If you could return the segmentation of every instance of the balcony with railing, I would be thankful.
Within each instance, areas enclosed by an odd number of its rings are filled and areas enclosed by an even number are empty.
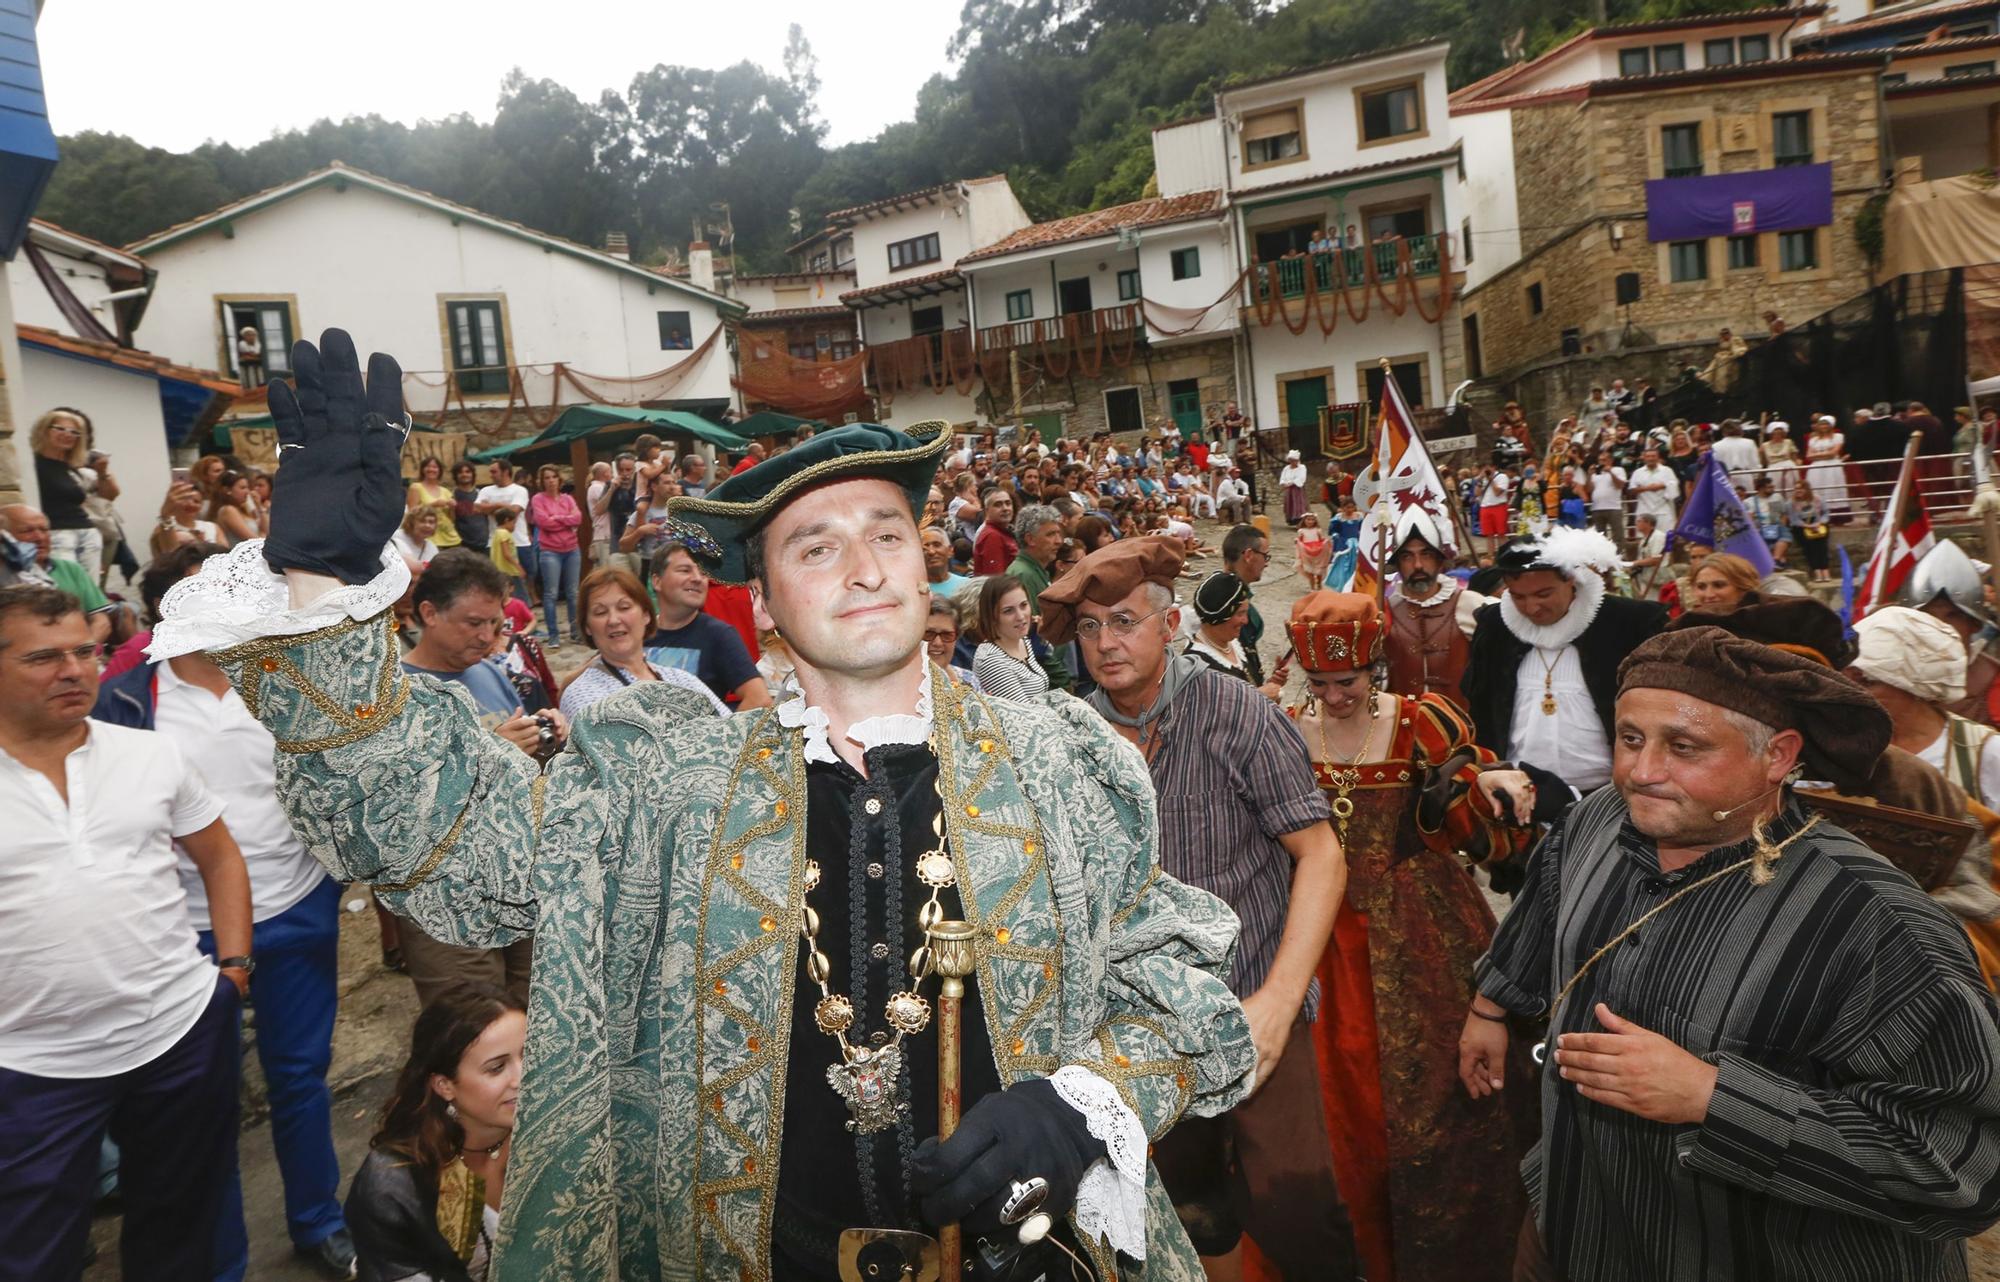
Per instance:
[[[1358,290],[1374,281],[1387,281],[1404,274],[1420,278],[1437,276],[1441,268],[1440,235],[1433,233],[1415,236],[1386,238],[1367,246],[1309,253],[1256,266],[1250,275],[1257,300],[1268,300],[1274,275],[1280,297],[1291,299],[1306,295],[1309,280],[1316,293],[1333,293],[1341,289]],[[1403,247],[1407,245],[1407,268],[1403,263]]]
[[[1022,320],[978,329],[977,350],[982,354],[1021,349],[1030,354],[1051,351],[1070,351],[1098,340],[1116,338],[1121,345],[1129,343],[1145,325],[1140,303],[1133,301],[1114,306],[1074,312],[1047,318]]]

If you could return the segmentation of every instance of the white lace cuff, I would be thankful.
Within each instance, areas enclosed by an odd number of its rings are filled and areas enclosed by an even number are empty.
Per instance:
[[[1066,1065],[1049,1078],[1059,1095],[1085,1117],[1091,1135],[1105,1144],[1109,1158],[1097,1161],[1085,1172],[1076,1195],[1075,1222],[1080,1232],[1104,1241],[1115,1250],[1136,1260],[1146,1259],[1146,1220],[1147,1136],[1138,1116],[1127,1106],[1111,1082],[1081,1065]]]
[[[207,558],[196,575],[185,578],[168,590],[160,605],[160,619],[146,652],[150,658],[162,660],[193,652],[219,650],[261,638],[302,634],[344,621],[369,619],[393,605],[408,587],[410,574],[402,557],[386,545],[381,556],[381,571],[366,584],[341,586],[300,609],[291,610],[289,588],[284,576],[271,571],[263,558],[263,540],[255,539],[239,544],[227,554]]]

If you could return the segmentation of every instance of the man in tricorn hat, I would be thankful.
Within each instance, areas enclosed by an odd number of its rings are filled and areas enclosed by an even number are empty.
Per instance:
[[[407,575],[383,548],[403,509],[396,461],[407,426],[394,359],[373,356],[366,385],[345,332],[295,348],[296,388],[272,388],[282,459],[270,538],[212,562],[164,610],[157,653],[209,648],[280,742],[283,801],[316,856],[443,940],[498,946],[532,929],[537,943],[524,1079],[495,1265],[497,1279],[677,1277],[812,1282],[853,1275],[835,1259],[849,1230],[918,1231],[962,1221],[971,1277],[992,1277],[990,1257],[1063,1248],[1092,1256],[1099,1275],[1199,1282],[1200,1267],[1147,1160],[1147,1145],[1185,1115],[1224,1111],[1242,1097],[1255,1048],[1224,978],[1236,924],[1215,899],[1158,873],[1145,765],[1076,700],[994,707],[930,667],[921,641],[929,598],[915,519],[949,439],[857,423],[822,433],[672,509],[681,537],[719,580],[749,584],[759,622],[789,643],[804,696],[718,722],[675,686],[645,683],[595,705],[546,771],[479,729],[462,695],[398,669],[389,611]],[[938,926],[966,922],[977,973],[963,1008],[963,1125],[939,1144]],[[928,1253],[934,1269],[938,1245],[910,1238],[866,1249]],[[1031,1257],[1023,1277],[1057,1268]]]
[[[1389,631],[1386,638],[1389,690],[1412,699],[1431,693],[1443,695],[1465,712],[1465,697],[1461,686],[1470,655],[1469,639],[1474,632],[1476,612],[1490,599],[1468,589],[1447,573],[1447,544],[1431,512],[1413,506],[1399,516],[1391,562],[1399,577],[1388,595]]]
[[[1742,639],[1719,627],[1695,627],[1652,638],[1621,665],[1613,784],[1578,803],[1531,856],[1525,886],[1476,973],[1478,990],[1461,1035],[1461,1078],[1475,1097],[1502,1089],[1508,1016],[1548,1017],[1550,1054],[1541,1074],[1542,1140],[1523,1165],[1535,1214],[1523,1227],[1516,1277],[1574,1282],[1659,1282],[1702,1277],[1795,1277],[1836,1282],[1965,1277],[1964,1239],[2000,1220],[2000,1013],[1957,923],[1873,852],[1796,801],[1785,785],[1794,768],[1849,789],[1866,781],[1891,734],[1888,716],[1858,685],[1813,658]]]

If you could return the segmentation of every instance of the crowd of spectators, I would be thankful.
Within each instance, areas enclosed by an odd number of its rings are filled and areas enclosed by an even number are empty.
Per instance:
[[[247,1245],[233,1164],[220,1150],[235,1128],[240,1003],[254,1003],[292,1246],[335,1276],[351,1276],[361,1255],[433,1276],[477,1276],[496,1227],[534,943],[468,949],[377,908],[384,964],[408,974],[423,1010],[406,1064],[343,1212],[326,1085],[335,1010],[340,889],[298,843],[279,805],[271,739],[215,664],[199,654],[156,663],[143,653],[162,598],[176,583],[269,527],[271,478],[216,454],[174,471],[156,525],[137,542],[105,514],[118,482],[80,410],[56,410],[30,433],[43,505],[0,508],[0,789],[28,829],[0,944],[16,978],[0,997],[0,1134],[0,1169],[23,1170],[36,1230],[0,1227],[0,1249],[54,1277],[80,1248],[100,1164],[115,1162],[127,1219],[125,1250],[170,1260],[209,1251],[219,1277],[240,1276]],[[645,436],[577,477],[555,463],[424,459],[407,483],[407,511],[390,547],[413,580],[396,611],[403,672],[462,688],[486,730],[544,764],[564,750],[572,718],[634,686],[670,685],[718,717],[771,705],[799,692],[782,638],[759,631],[747,591],[709,579],[668,517],[667,506],[790,446],[761,442],[731,460]],[[1150,534],[1215,567],[1176,569],[1190,584],[1171,651],[1279,702],[1290,674],[1286,658],[1268,667],[1255,593],[1273,558],[1259,494],[1257,434],[1232,402],[1199,426],[1042,442],[1035,432],[966,438],[949,454],[926,503],[921,539],[931,596],[924,644],[949,677],[1001,700],[1096,689],[1081,641],[1042,638],[1040,596],[1087,555]],[[1995,420],[1960,411],[1955,435],[1919,403],[1857,411],[1848,430],[1819,414],[1800,443],[1781,421],[1656,422],[1653,389],[1612,380],[1545,434],[1510,401],[1486,462],[1443,472],[1469,533],[1453,576],[1471,580],[1522,537],[1561,527],[1595,527],[1621,548],[1628,591],[1700,610],[1734,610],[1774,590],[1746,560],[1693,547],[1680,574],[1665,537],[1711,456],[1729,473],[1776,563],[1827,578],[1829,527],[1878,515],[1880,486],[1914,434],[1927,455],[1995,441]],[[1298,535],[1291,572],[1317,588],[1335,576],[1363,524],[1348,473],[1327,466],[1313,511],[1305,462],[1267,449],[1264,487]],[[80,950],[60,944],[81,913],[122,923],[116,939]],[[465,1241],[437,1235],[442,1197],[466,1198]],[[1202,544],[1195,520],[1221,520],[1219,547]],[[211,1242],[175,1228],[215,1224]],[[46,1033],[56,1009],[68,1035]]]

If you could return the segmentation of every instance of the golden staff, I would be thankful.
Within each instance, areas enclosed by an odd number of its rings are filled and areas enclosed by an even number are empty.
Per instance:
[[[938,1007],[938,1134],[940,1142],[950,1138],[958,1126],[962,1113],[961,1082],[961,1004],[966,991],[965,980],[977,967],[972,942],[976,929],[966,921],[944,920],[929,928],[934,968],[941,977]],[[962,1246],[960,1226],[955,1223],[940,1227],[941,1278],[954,1282],[962,1276]]]

